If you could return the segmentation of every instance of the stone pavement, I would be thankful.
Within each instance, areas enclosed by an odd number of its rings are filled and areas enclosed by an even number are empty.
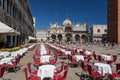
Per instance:
[[[21,66],[20,71],[19,69],[16,73],[14,72],[8,72],[10,73],[5,72],[4,77],[6,80],[25,80],[24,72],[22,70],[26,65],[28,62],[33,62],[32,55],[34,54],[34,50],[36,49],[27,51],[26,55],[22,58],[20,62]],[[119,60],[120,62],[120,47],[118,46],[113,49],[109,48],[106,50],[107,49],[103,46],[99,45],[93,46],[95,47],[90,46],[80,45],[68,45],[70,46],[78,48],[82,48],[83,49],[95,51],[97,54],[108,54],[106,53],[113,54],[118,54],[118,57],[117,62],[119,62],[120,64]],[[69,67],[68,75],[67,76],[67,80],[81,80],[79,76],[76,75],[76,73],[82,74],[81,73],[82,70],[80,66],[76,67]],[[68,62],[67,59],[61,59],[63,60],[67,62]],[[59,60],[61,60],[60,58]]]

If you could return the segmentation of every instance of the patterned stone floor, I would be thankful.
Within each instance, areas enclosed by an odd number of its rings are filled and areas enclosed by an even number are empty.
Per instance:
[[[22,70],[26,65],[26,63],[31,62],[33,62],[32,55],[34,54],[34,50],[29,50],[31,51],[27,51],[26,55],[22,58],[20,62],[21,66],[20,71],[19,69],[16,73],[14,72],[8,72],[10,73],[5,72],[4,77],[4,79],[9,80],[25,80],[24,72]],[[67,45],[69,46],[78,48],[82,48],[83,49],[95,51],[97,54],[108,54],[106,53],[113,54],[117,54],[118,56],[117,62],[119,62],[120,64],[119,60],[120,62],[120,47],[118,46],[117,46],[113,49],[109,47],[106,51],[106,48],[104,46],[100,45],[95,45],[94,47],[92,46],[78,45]],[[81,80],[79,76],[77,75],[76,74],[76,73],[81,74],[82,69],[81,68],[80,66],[76,67],[69,67],[68,75],[67,76],[67,80]],[[67,62],[69,61],[66,59],[61,59],[63,60]],[[60,58],[59,60],[61,60]]]

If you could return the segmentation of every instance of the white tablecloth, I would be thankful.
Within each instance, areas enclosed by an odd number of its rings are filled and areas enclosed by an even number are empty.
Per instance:
[[[8,58],[4,58],[0,60],[0,64],[12,64],[12,60],[15,58],[10,57]]]
[[[109,55],[101,55],[102,57],[105,61],[110,60],[111,60],[111,56]]]
[[[84,56],[82,55],[74,55],[73,58],[77,60],[77,61],[82,60],[84,60]]]
[[[40,54],[42,55],[47,54],[47,51],[44,45],[42,44],[40,48]]]
[[[111,74],[112,72],[110,65],[105,63],[95,63],[94,65],[98,67],[97,71],[101,74],[103,75],[107,74]]]
[[[3,56],[5,58],[10,55],[10,52],[4,51],[6,52],[0,52],[0,56]]]
[[[48,77],[54,78],[53,77],[55,70],[56,67],[53,65],[43,65],[39,67],[37,75],[41,77],[41,80],[43,80],[43,78]]]
[[[71,54],[71,51],[64,51],[64,52],[66,55]]]
[[[85,51],[86,56],[87,55],[91,55],[92,53],[89,51]]]
[[[81,49],[77,49],[78,54],[80,51],[84,51]]]
[[[47,62],[49,62],[49,60],[51,56],[49,55],[42,55],[40,58],[40,60],[42,63]]]

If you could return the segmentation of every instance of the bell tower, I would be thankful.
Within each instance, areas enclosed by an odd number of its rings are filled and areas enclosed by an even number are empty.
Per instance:
[[[108,26],[108,35],[107,36],[108,42],[113,42],[120,43],[120,0],[108,0],[108,24],[107,22]]]

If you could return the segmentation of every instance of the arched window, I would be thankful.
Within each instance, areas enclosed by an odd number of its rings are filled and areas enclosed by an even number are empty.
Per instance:
[[[1,5],[1,0],[0,1],[0,7]]]
[[[100,29],[98,29],[97,32],[100,32]]]
[[[104,32],[107,32],[107,29],[105,29]]]

